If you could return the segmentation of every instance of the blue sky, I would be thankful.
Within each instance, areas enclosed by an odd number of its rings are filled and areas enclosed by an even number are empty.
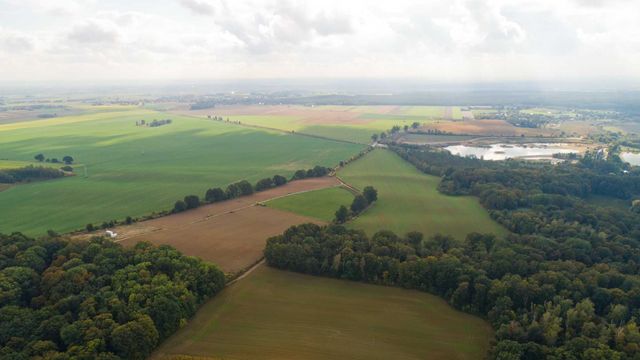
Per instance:
[[[146,80],[327,77],[337,78],[370,77],[416,78],[434,81],[528,81],[622,79],[636,81],[640,78],[640,34],[640,0],[488,0],[419,1],[311,0],[169,0],[159,1],[129,0],[0,0],[0,81],[100,81],[138,79]]]

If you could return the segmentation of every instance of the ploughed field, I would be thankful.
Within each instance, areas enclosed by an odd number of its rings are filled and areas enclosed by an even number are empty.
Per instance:
[[[71,156],[80,164],[75,167],[76,176],[13,186],[0,192],[0,232],[20,231],[33,235],[41,235],[49,229],[64,232],[82,228],[88,223],[98,224],[113,219],[120,220],[128,216],[139,216],[158,211],[171,209],[175,201],[191,193],[202,197],[209,187],[224,187],[230,183],[243,179],[254,182],[261,178],[279,174],[289,177],[295,170],[316,165],[332,166],[360,151],[360,145],[235,126],[201,118],[188,117],[131,107],[113,107],[89,114],[0,125],[0,155],[9,161],[32,162],[35,154],[42,153],[49,158]],[[173,123],[157,127],[136,126],[136,121],[171,118]]]
[[[481,319],[455,310],[438,297],[423,292],[317,277],[278,270],[262,265],[252,273],[229,287],[203,306],[185,326],[161,345],[151,358],[160,359],[182,359],[192,357],[214,359],[484,359],[492,334],[490,325]]]
[[[187,255],[194,256],[214,263],[227,273],[235,273],[248,267],[262,258],[266,239],[279,234],[291,226],[307,222],[324,223],[320,220],[258,205],[270,199],[285,199],[292,194],[339,186],[339,182],[333,176],[292,181],[283,186],[256,193],[252,195],[212,204],[172,215],[124,226],[117,227],[113,230],[119,234],[116,241],[126,246],[132,246],[141,241],[148,241],[158,245],[170,245]],[[77,235],[76,238],[87,238],[96,234]]]
[[[506,230],[490,218],[489,214],[480,204],[477,198],[469,196],[447,196],[437,191],[440,178],[422,173],[394,153],[388,150],[377,149],[362,158],[351,163],[338,172],[338,176],[351,185],[361,189],[368,185],[374,186],[378,191],[378,201],[357,218],[349,222],[349,226],[364,230],[370,235],[379,230],[391,230],[399,234],[404,234],[410,231],[419,231],[428,236],[440,233],[462,239],[469,233],[474,232],[504,234]]]

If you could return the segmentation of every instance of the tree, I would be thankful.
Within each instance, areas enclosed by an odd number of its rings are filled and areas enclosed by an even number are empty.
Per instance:
[[[238,182],[238,187],[239,185],[241,195],[243,195],[244,196],[253,194],[254,190],[252,185],[246,180],[241,180],[243,181]]]
[[[363,190],[363,195],[367,200],[368,203],[371,203],[377,200],[377,190],[371,186],[366,186]]]
[[[404,132],[408,132],[409,126],[407,125],[405,125],[403,126]]]
[[[127,216],[125,219],[125,223],[128,225],[132,224],[133,222],[133,218],[131,216]]]
[[[378,140],[378,134],[373,134],[371,137],[372,141],[375,142]]]
[[[220,188],[211,188],[213,189],[208,189],[205,195],[205,200],[208,202],[217,202],[225,200],[225,195],[224,191]]]
[[[34,156],[34,159],[40,162],[43,162],[45,159],[44,155],[41,153]]]
[[[413,122],[411,126],[413,128],[411,129],[416,129],[421,125],[417,122]]]
[[[307,173],[306,170],[297,170],[294,174],[292,178],[293,180],[297,180],[306,178],[307,177]]]
[[[368,205],[368,202],[366,198],[362,195],[357,195],[354,199],[351,205],[351,211],[357,214],[364,210]]]
[[[68,165],[72,164],[74,161],[73,157],[72,157],[68,155],[67,155],[63,157],[63,162]]]
[[[93,232],[95,230],[95,226],[91,223],[88,223],[85,228],[86,228],[87,232]]]
[[[182,200],[178,200],[174,205],[173,212],[176,213],[184,211],[187,209],[187,204]]]
[[[258,181],[255,186],[255,191],[261,191],[266,190],[273,187],[274,185],[273,179],[271,178],[265,178]]]
[[[116,327],[111,334],[111,342],[118,355],[125,359],[145,359],[151,352],[158,342],[159,336],[158,332],[151,318],[147,315],[143,315],[136,319],[125,324]]]
[[[341,224],[347,221],[349,215],[349,211],[346,207],[346,206],[342,205],[336,212],[335,215],[335,222],[339,224]]]
[[[283,176],[279,175],[274,175],[272,180],[275,186],[281,186],[287,183],[287,179]]]
[[[200,206],[200,201],[198,196],[196,195],[189,195],[184,197],[184,202],[186,206],[186,209],[192,209],[196,208]]]

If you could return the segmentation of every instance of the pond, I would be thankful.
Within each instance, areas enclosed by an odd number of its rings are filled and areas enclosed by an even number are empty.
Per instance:
[[[575,153],[580,151],[564,146],[560,144],[551,144],[537,143],[535,144],[520,145],[502,144],[494,144],[486,146],[476,146],[458,145],[448,146],[444,148],[455,155],[466,157],[472,156],[486,160],[504,160],[510,158],[522,158],[535,160],[538,159],[550,159],[552,154],[561,153]]]
[[[625,152],[621,152],[620,156],[622,160],[629,163],[634,166],[640,166],[640,153]]]

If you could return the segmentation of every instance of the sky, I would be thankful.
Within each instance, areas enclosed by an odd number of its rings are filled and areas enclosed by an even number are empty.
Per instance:
[[[116,0],[0,0],[0,82],[155,80],[175,80],[335,78],[406,78],[442,82],[464,82],[582,80],[616,79],[630,81],[640,81],[640,0],[451,0],[447,1],[373,0]]]

